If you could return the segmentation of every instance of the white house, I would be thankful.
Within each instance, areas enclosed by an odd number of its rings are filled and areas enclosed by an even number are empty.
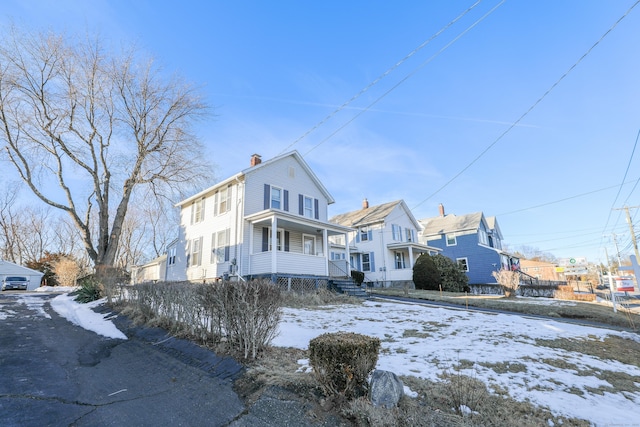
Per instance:
[[[419,224],[403,200],[396,201],[370,207],[366,198],[363,202],[362,209],[334,216],[329,221],[347,227],[356,229],[347,236],[348,245],[344,246],[346,241],[338,237],[332,239],[332,251],[331,258],[336,259],[348,259],[351,268],[365,273],[365,282],[384,287],[401,285],[412,281],[414,264],[418,256],[424,253],[436,254],[440,249],[423,244],[418,241],[418,234],[421,228]]]
[[[168,247],[166,280],[209,281],[226,277],[239,280],[261,277],[289,280],[294,277],[327,279],[331,276],[347,276],[349,271],[346,261],[329,262],[328,239],[333,236],[345,236],[353,229],[327,221],[327,206],[335,202],[327,190],[296,150],[263,162],[258,154],[251,157],[250,167],[176,204],[181,209],[179,238]]]
[[[143,265],[135,266],[131,269],[131,280],[133,284],[148,282],[165,281],[167,258],[167,254],[164,254]]]
[[[21,266],[17,264],[2,260],[0,260],[0,280],[4,280],[6,277],[17,276],[23,276],[28,278],[29,282],[27,290],[33,290],[40,287],[41,281],[44,273]]]

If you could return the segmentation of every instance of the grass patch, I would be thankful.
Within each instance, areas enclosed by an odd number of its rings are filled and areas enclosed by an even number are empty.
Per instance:
[[[516,373],[527,372],[527,369],[525,365],[520,363],[512,363],[508,362],[492,363],[477,363],[481,366],[491,369],[495,372],[500,374],[511,373]]]
[[[616,360],[622,363],[640,367],[640,342],[617,336],[608,336],[603,339],[592,337],[588,339],[571,339],[561,338],[552,340],[540,339],[536,339],[536,345],[545,347],[561,349],[593,356],[603,359]]]
[[[538,304],[535,298],[525,298],[509,299],[502,296],[476,295],[470,295],[459,293],[418,290],[411,290],[406,296],[402,290],[392,289],[380,289],[376,288],[373,294],[407,297],[447,303],[465,307],[468,306],[482,308],[496,309],[520,313],[581,320],[622,328],[636,330],[636,325],[640,325],[640,315],[626,311],[619,310],[615,314],[611,307],[596,303],[588,302],[572,301],[568,304],[559,302],[554,304]]]

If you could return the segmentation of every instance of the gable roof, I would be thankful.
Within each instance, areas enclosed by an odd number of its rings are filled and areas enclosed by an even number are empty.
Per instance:
[[[220,188],[227,185],[232,182],[242,180],[248,175],[258,170],[274,163],[282,159],[290,156],[296,159],[315,184],[326,198],[328,204],[336,203],[335,201],[324,185],[321,182],[297,150],[295,150],[290,152],[283,154],[245,169],[238,173],[228,178],[221,181],[214,185],[191,196],[177,203],[175,206],[180,207],[192,201],[214,192]]]
[[[478,212],[470,214],[462,215],[458,216],[454,214],[423,219],[419,221],[424,228],[423,235],[433,235],[459,231],[477,230],[483,220],[486,221],[482,212]]]
[[[370,207],[333,216],[329,221],[345,226],[354,227],[368,225],[383,222],[396,207],[399,206],[404,210],[416,227],[419,227],[419,223],[415,219],[407,207],[403,200],[399,200]]]
[[[45,273],[25,267],[8,261],[0,260],[0,276],[15,275],[23,275],[38,276],[42,277]]]

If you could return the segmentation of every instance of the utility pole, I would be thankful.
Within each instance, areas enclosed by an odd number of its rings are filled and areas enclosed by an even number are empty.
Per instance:
[[[640,208],[640,206],[634,206],[630,207],[626,206],[622,208],[613,209],[616,210],[624,210],[626,214],[626,220],[629,225],[631,237],[637,261],[640,262],[640,254],[635,233],[629,211],[629,209],[635,209]]]

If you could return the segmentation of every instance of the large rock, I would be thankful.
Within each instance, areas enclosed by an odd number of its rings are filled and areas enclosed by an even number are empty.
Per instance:
[[[370,383],[370,398],[372,403],[376,406],[382,406],[386,408],[390,408],[396,406],[403,394],[404,387],[402,382],[396,374],[390,371],[378,370],[374,370]]]

